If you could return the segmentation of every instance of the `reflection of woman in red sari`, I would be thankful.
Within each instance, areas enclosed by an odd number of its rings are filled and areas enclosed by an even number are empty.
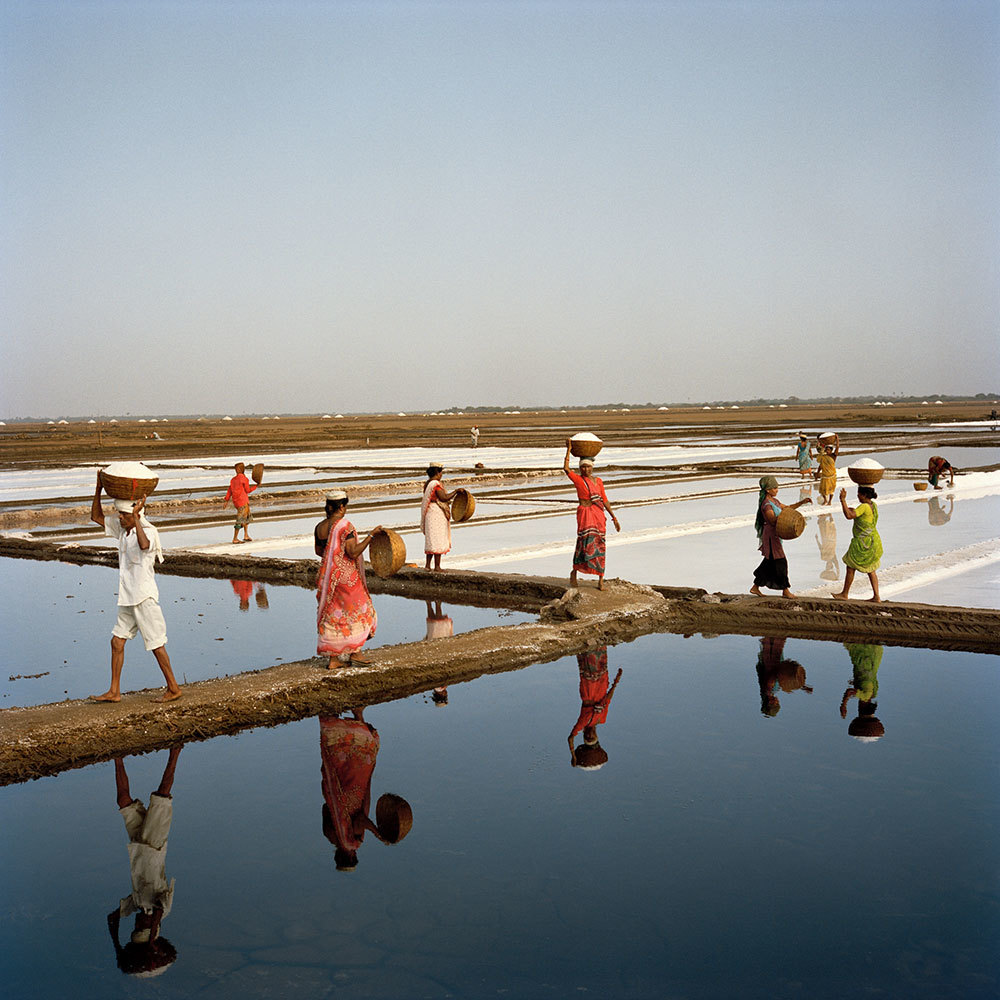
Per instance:
[[[377,731],[363,719],[363,709],[353,710],[354,719],[344,719],[334,716],[320,716],[322,769],[323,809],[323,833],[335,845],[335,862],[338,870],[353,870],[357,865],[357,852],[367,830],[386,843],[397,843],[405,837],[412,825],[412,812],[404,799],[388,794],[381,796],[377,803],[375,824],[369,817],[372,778],[380,743]]]
[[[602,589],[605,570],[606,536],[606,525],[605,510],[611,517],[616,530],[620,532],[620,524],[609,503],[601,479],[593,475],[594,463],[590,458],[582,458],[579,463],[579,473],[574,473],[569,467],[571,451],[570,439],[567,438],[563,468],[575,487],[578,495],[577,520],[577,539],[570,578],[570,586],[576,588],[578,572],[598,576],[598,589]]]
[[[622,674],[620,668],[613,683],[609,685],[609,681],[606,646],[593,651],[578,655],[581,707],[580,715],[568,739],[571,755],[571,765],[586,770],[596,770],[608,761],[608,755],[599,744],[596,727],[606,722],[611,699]],[[579,747],[574,747],[575,737],[582,732],[584,741]]]
[[[354,527],[346,518],[347,496],[341,490],[326,496],[326,519],[317,525],[314,532],[316,554],[322,558],[317,584],[318,615],[317,620],[318,641],[317,653],[331,657],[328,665],[332,670],[338,662],[368,663],[367,659],[357,654],[368,638],[375,634],[377,618],[366,583],[363,553],[370,543],[373,534],[381,529],[377,527],[359,543]]]

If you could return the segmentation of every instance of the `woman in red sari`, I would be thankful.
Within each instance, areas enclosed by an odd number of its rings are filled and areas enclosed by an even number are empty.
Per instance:
[[[577,509],[577,539],[569,585],[574,588],[578,585],[577,572],[598,576],[598,589],[602,589],[605,570],[606,538],[606,525],[605,510],[611,517],[617,532],[621,526],[607,499],[601,479],[593,475],[594,463],[589,457],[579,461],[579,473],[574,473],[570,468],[571,445],[568,437],[563,468],[577,490],[579,503]]]
[[[381,796],[376,806],[376,823],[369,818],[372,779],[380,744],[379,733],[363,719],[363,709],[354,709],[352,720],[333,716],[320,716],[323,805],[323,833],[335,848],[335,863],[338,870],[347,871],[355,869],[358,862],[357,853],[366,832],[371,832],[382,842],[393,844],[402,840],[412,827],[412,812],[408,803],[399,796],[388,794]]]
[[[317,524],[314,531],[315,551],[322,559],[317,582],[318,615],[317,622],[318,640],[317,653],[331,657],[328,665],[331,670],[340,662],[368,663],[368,659],[356,653],[376,630],[376,615],[366,583],[363,554],[380,525],[367,534],[363,542],[359,542],[353,525],[346,519],[347,495],[340,490],[326,496],[326,519]]]

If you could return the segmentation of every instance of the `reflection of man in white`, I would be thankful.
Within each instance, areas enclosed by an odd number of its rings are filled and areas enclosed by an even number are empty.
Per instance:
[[[157,531],[142,513],[145,497],[134,503],[124,500],[114,500],[116,515],[106,520],[101,503],[101,482],[98,474],[97,486],[92,503],[91,519],[105,530],[106,535],[117,539],[119,556],[118,620],[112,630],[111,647],[111,684],[109,690],[92,700],[102,702],[118,702],[121,698],[120,684],[126,641],[141,632],[147,650],[152,652],[166,680],[166,690],[157,701],[166,702],[180,698],[182,693],[173,673],[165,645],[167,640],[165,622],[158,601],[158,590],[154,576],[154,566],[157,559],[162,560],[162,552]]]
[[[161,974],[178,956],[171,942],[159,936],[161,921],[170,914],[174,892],[174,880],[166,881],[165,866],[167,842],[172,819],[172,786],[180,747],[173,747],[158,788],[151,794],[148,808],[140,800],[131,798],[127,773],[122,758],[115,759],[117,802],[129,839],[128,846],[132,891],[107,918],[115,946],[118,965],[122,972],[133,975],[148,976]],[[119,921],[135,913],[135,926],[128,943],[123,947],[119,943]]]

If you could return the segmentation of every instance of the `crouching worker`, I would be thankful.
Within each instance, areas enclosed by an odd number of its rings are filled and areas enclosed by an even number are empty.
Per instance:
[[[108,691],[91,699],[100,702],[119,702],[121,698],[120,686],[126,641],[141,632],[146,649],[152,653],[166,681],[166,690],[157,702],[168,702],[180,698],[182,692],[174,676],[165,646],[167,639],[164,618],[158,602],[158,590],[154,576],[154,563],[163,559],[158,533],[142,512],[146,497],[136,501],[114,500],[115,514],[106,520],[101,503],[102,486],[99,475],[92,504],[91,519],[105,530],[106,535],[117,540],[119,556],[118,618],[112,630],[111,647],[111,683]]]

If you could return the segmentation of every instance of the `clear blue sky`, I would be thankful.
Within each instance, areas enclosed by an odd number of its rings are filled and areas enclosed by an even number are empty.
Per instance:
[[[600,3],[161,2],[9,1],[0,6],[0,262],[0,415],[441,409],[454,404],[548,404],[826,395],[996,391],[1000,375],[1000,4],[959,0]]]

